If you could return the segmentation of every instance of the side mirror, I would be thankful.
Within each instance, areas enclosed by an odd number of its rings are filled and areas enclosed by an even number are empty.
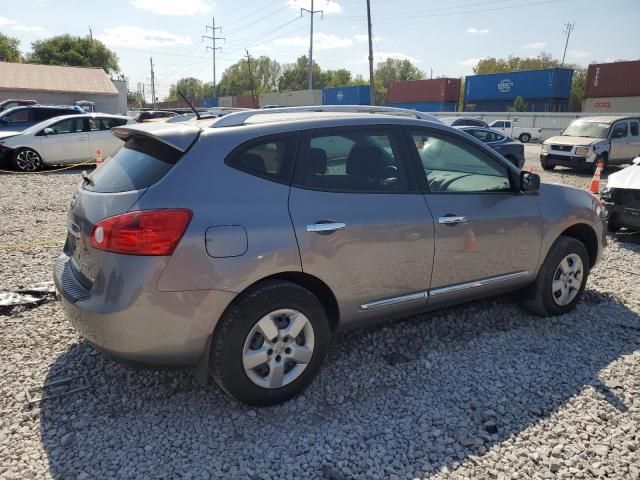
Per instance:
[[[538,192],[540,188],[541,180],[539,175],[531,172],[525,171],[520,171],[520,191],[524,193],[534,193]]]
[[[51,135],[55,134],[55,133],[54,129],[47,127],[49,128],[45,128],[43,132],[45,136],[46,135]]]
[[[640,157],[635,157],[637,158],[633,159],[632,164],[635,165],[640,166]]]

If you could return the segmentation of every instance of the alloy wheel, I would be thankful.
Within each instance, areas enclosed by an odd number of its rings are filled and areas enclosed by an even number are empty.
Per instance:
[[[253,383],[261,387],[271,389],[283,387],[297,379],[303,372],[311,360],[314,348],[314,332],[311,322],[304,314],[294,309],[278,309],[264,316],[253,326],[244,343],[242,363],[246,374]]]
[[[16,155],[16,159],[15,161],[16,165],[20,171],[35,171],[39,169],[41,165],[41,159],[39,155],[35,151],[31,150],[22,150]]]
[[[565,256],[559,264],[554,274],[552,282],[552,296],[555,303],[560,306],[565,306],[572,302],[575,298],[580,290],[583,281],[584,271],[583,263],[579,255],[572,253]]]

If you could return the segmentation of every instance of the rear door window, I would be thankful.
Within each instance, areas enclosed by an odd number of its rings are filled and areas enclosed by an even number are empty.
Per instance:
[[[282,183],[289,184],[291,180],[296,136],[288,135],[289,136],[266,137],[244,144],[233,152],[224,163],[234,168],[256,176]]]
[[[22,109],[17,111],[10,113],[4,117],[4,120],[9,123],[13,123],[24,122],[30,121],[30,117],[31,117],[29,109]]]
[[[102,193],[112,193],[139,190],[153,185],[165,175],[181,157],[182,153],[156,140],[139,136],[135,136],[130,138],[118,152],[102,167],[94,171],[91,175],[92,183],[85,182],[83,188],[87,190]]]
[[[637,121],[631,121],[630,124],[630,130],[631,136],[637,137],[638,135],[639,137],[639,127],[640,123]]]

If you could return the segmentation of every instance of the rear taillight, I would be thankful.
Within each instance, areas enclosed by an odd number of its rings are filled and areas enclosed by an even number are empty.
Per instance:
[[[162,209],[156,210],[136,211],[103,219],[94,226],[91,236],[91,247],[98,249],[122,254],[137,255],[155,255],[160,256],[171,255],[181,239],[192,217],[191,209]]]

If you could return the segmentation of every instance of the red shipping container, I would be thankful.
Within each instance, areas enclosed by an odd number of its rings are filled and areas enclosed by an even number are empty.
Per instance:
[[[593,64],[588,67],[587,77],[586,94],[586,98],[601,97],[617,97],[640,96],[640,60],[635,61],[630,61],[599,64]]]
[[[460,93],[461,80],[456,78],[440,78],[434,79],[395,82],[390,85],[387,92],[387,103],[393,103],[433,102],[447,102],[458,101]]]
[[[232,103],[233,107],[240,108],[259,108],[259,95],[240,95],[232,97]]]

